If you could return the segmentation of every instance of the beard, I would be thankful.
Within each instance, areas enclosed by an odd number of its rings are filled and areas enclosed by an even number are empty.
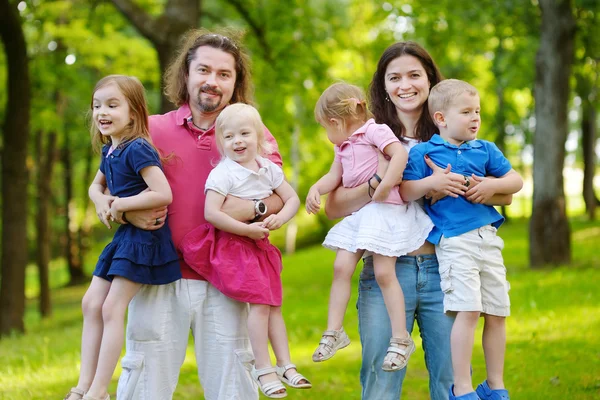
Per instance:
[[[198,109],[203,112],[212,112],[218,109],[220,105],[222,98],[222,92],[217,88],[212,87],[209,85],[202,85],[198,93],[197,100]],[[202,99],[202,93],[207,93],[212,95],[216,95],[219,97],[210,99]]]

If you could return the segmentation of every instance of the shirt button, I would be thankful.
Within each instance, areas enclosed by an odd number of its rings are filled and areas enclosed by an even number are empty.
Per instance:
[[[460,149],[458,152],[459,156],[461,153]]]

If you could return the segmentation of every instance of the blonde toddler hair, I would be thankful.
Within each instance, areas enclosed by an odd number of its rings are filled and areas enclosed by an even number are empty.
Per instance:
[[[321,95],[316,104],[314,113],[316,121],[322,125],[330,125],[330,118],[342,120],[344,128],[345,127],[355,122],[365,122],[372,116],[367,107],[365,96],[364,92],[358,87],[344,82],[339,82],[328,87]]]
[[[429,112],[432,118],[436,111],[442,112],[447,111],[457,97],[464,93],[467,93],[474,96],[479,94],[476,88],[470,84],[464,81],[455,79],[447,79],[438,83],[431,89],[428,101]]]
[[[236,103],[228,106],[223,109],[217,118],[215,124],[215,132],[217,145],[218,149],[222,156],[224,156],[223,145],[223,125],[228,119],[235,118],[249,121],[257,133],[258,151],[259,155],[264,156],[268,156],[272,151],[272,145],[266,140],[265,133],[265,128],[259,113],[257,109],[250,105],[241,103]]]

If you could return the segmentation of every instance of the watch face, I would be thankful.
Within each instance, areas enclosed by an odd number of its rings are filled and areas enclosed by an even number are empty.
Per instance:
[[[256,203],[257,208],[257,211],[261,214],[262,214],[266,213],[267,209],[267,208],[264,202],[260,201]]]

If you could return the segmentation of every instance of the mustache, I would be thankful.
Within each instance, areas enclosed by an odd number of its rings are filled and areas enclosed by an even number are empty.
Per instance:
[[[205,84],[200,87],[200,92],[203,92],[214,95],[222,95],[222,91],[217,88],[207,84]]]

